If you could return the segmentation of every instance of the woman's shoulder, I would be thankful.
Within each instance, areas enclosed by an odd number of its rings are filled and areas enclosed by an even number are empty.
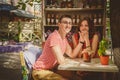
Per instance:
[[[93,36],[93,38],[98,37],[99,37],[99,34],[97,33],[96,32]]]
[[[100,36],[100,33],[99,32],[95,32],[94,36]]]
[[[100,33],[96,32],[93,36],[92,40],[93,39],[98,39],[99,42],[100,38]]]

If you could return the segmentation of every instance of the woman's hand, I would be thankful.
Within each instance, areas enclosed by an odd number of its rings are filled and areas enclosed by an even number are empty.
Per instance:
[[[83,33],[83,37],[86,44],[86,46],[90,46],[89,36],[89,32],[85,30],[86,31],[81,32]]]
[[[83,36],[86,43],[89,39],[89,32],[88,31],[84,31],[83,34],[85,36]]]
[[[88,51],[89,50],[85,49],[83,51],[79,53],[78,57],[81,58],[82,58],[84,53],[88,53]]]
[[[84,38],[84,33],[79,32],[79,37],[80,35],[79,42],[84,42],[85,41]]]

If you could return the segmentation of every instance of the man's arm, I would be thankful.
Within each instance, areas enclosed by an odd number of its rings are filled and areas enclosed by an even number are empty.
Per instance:
[[[52,48],[53,52],[57,59],[59,64],[60,64],[64,63],[65,59],[65,57],[63,55],[62,50],[61,50],[59,45],[54,46]]]

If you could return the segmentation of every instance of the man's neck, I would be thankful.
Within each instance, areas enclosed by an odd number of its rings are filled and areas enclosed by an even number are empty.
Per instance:
[[[63,40],[66,36],[66,33],[59,30],[58,31],[58,32],[60,35]]]

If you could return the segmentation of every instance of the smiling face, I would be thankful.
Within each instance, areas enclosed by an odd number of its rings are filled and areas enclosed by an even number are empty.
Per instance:
[[[60,32],[64,33],[65,34],[66,34],[71,31],[72,25],[72,19],[67,17],[63,17],[65,18],[62,18],[60,22],[58,24]]]
[[[85,17],[81,20],[80,21],[78,27],[78,29],[82,32],[88,32],[89,34],[89,38],[91,39],[96,32],[97,32],[95,28],[93,20],[92,21],[89,17]]]
[[[83,20],[80,25],[79,28],[81,32],[86,32],[87,31],[88,33],[89,29],[89,26],[87,20]]]

